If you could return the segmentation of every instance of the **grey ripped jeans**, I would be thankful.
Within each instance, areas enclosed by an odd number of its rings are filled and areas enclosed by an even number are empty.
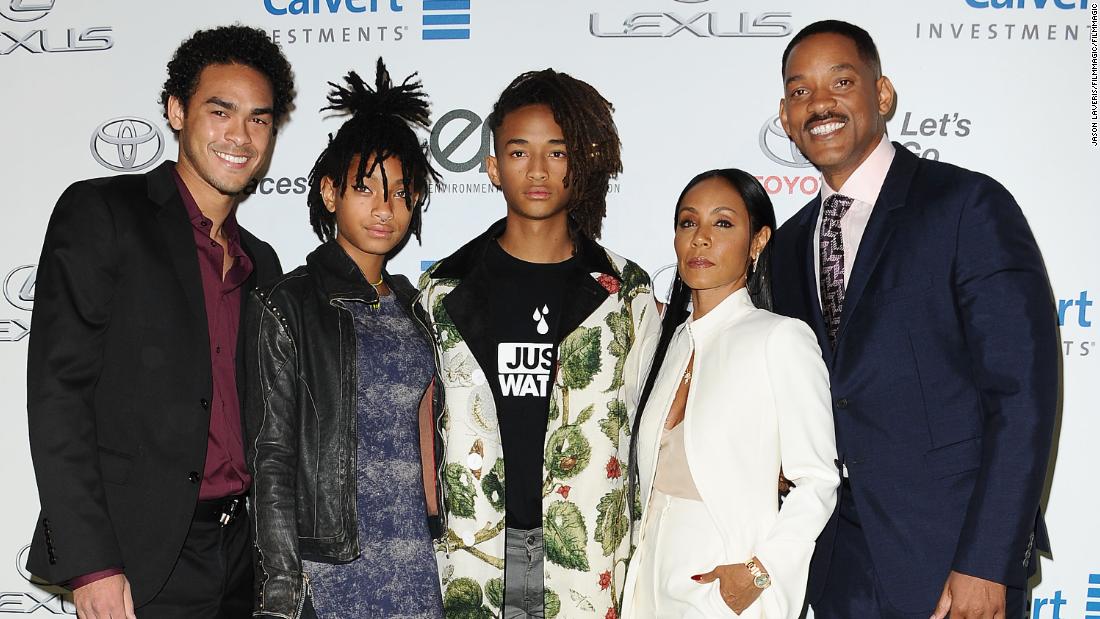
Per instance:
[[[543,528],[526,530],[506,528],[505,577],[503,608],[503,619],[542,619],[544,615],[544,565]]]

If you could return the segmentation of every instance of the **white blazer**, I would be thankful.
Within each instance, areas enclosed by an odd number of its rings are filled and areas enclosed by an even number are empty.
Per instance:
[[[727,563],[743,563],[756,555],[770,575],[773,583],[741,616],[780,619],[797,617],[802,609],[811,557],[816,539],[834,511],[839,480],[828,375],[815,335],[805,323],[755,308],[745,288],[730,295],[699,320],[688,319],[674,335],[643,415],[637,439],[641,502],[645,506],[639,531],[644,531],[661,434],[678,385],[693,351],[695,357],[684,422],[684,440],[688,466],[703,502],[724,539]],[[624,583],[623,618],[633,619],[632,600],[639,570],[633,568],[645,547],[640,545]],[[796,484],[778,509],[778,481],[781,466],[786,477]],[[656,335],[648,345],[650,352],[656,345]]]

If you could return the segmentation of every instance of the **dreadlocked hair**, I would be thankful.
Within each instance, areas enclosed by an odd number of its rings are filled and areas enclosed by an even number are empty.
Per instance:
[[[573,188],[567,209],[573,232],[579,232],[594,240],[600,239],[606,208],[606,198],[610,179],[622,172],[620,139],[612,117],[613,105],[588,83],[552,69],[522,73],[502,92],[490,115],[488,125],[495,135],[507,115],[520,108],[532,105],[545,105],[549,107],[555,120],[562,128],[568,154],[568,170],[563,185]]]
[[[349,173],[352,163],[358,157],[354,188],[377,170],[381,172],[384,198],[389,199],[390,186],[382,162],[391,157],[397,158],[401,165],[403,190],[414,199],[409,229],[420,242],[422,213],[428,206],[431,185],[441,177],[428,160],[427,144],[417,137],[416,129],[428,129],[430,125],[430,105],[415,72],[398,85],[394,84],[381,57],[377,61],[375,84],[371,87],[353,70],[344,77],[346,87],[329,81],[333,89],[326,98],[330,104],[320,109],[333,111],[338,115],[350,115],[320,154],[309,174],[310,189],[307,199],[312,229],[323,243],[335,239],[335,214],[328,211],[321,194],[322,179],[328,177],[341,196],[347,190]],[[407,241],[407,236],[390,254],[395,254]]]

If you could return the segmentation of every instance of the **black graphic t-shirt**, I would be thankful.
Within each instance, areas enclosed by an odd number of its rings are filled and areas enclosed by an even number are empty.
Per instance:
[[[488,250],[486,261],[492,284],[487,306],[493,328],[492,335],[496,352],[496,367],[484,368],[491,385],[497,410],[504,459],[506,526],[530,530],[542,525],[543,450],[548,419],[550,395],[559,340],[559,320],[569,273],[574,267],[575,258],[552,264],[529,263],[510,256],[494,241]]]

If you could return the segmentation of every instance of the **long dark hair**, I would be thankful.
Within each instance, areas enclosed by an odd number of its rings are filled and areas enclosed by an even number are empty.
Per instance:
[[[631,523],[641,515],[635,513],[634,496],[638,489],[637,438],[643,413],[663,364],[671,340],[676,330],[687,319],[691,290],[676,273],[664,311],[658,343],[654,353],[654,358],[642,390],[632,427],[628,473],[628,488]],[[674,227],[679,211],[686,194],[699,183],[712,178],[720,178],[727,182],[741,197],[747,209],[750,225],[749,237],[751,241],[760,230],[767,227],[774,231],[776,227],[776,220],[771,200],[761,184],[755,177],[739,169],[728,168],[710,170],[697,175],[688,182],[677,199],[673,220]],[[770,311],[773,307],[771,288],[771,244],[767,243],[760,253],[755,265],[751,265],[746,287],[755,306]]]

